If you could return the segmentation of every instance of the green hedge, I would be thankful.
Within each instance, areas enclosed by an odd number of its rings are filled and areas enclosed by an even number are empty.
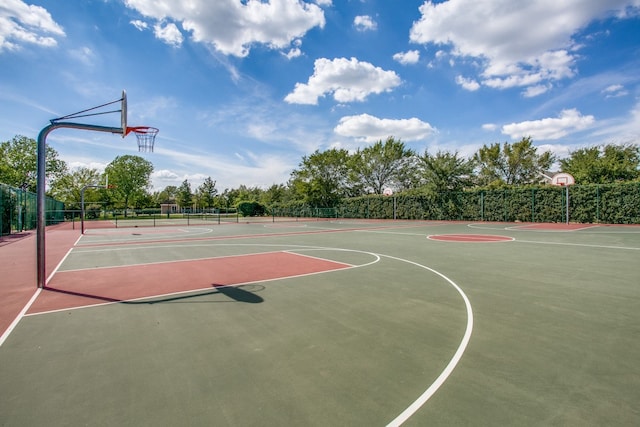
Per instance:
[[[458,220],[512,222],[565,222],[567,215],[567,187],[543,186],[529,186],[494,189],[480,189],[462,192],[411,194],[400,193],[392,197],[388,196],[374,195],[345,199],[337,209],[337,216],[348,218],[393,219]],[[569,218],[571,222],[587,223],[640,224],[640,182],[614,184],[573,186],[569,187]]]
[[[265,206],[257,202],[253,201],[244,201],[237,204],[237,210],[243,217],[260,216],[264,216],[266,212]]]

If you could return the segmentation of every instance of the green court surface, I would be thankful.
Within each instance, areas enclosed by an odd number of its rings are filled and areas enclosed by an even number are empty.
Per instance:
[[[640,426],[640,227],[438,222],[332,220],[225,224],[145,228],[92,229],[79,239],[49,279],[50,289],[41,290],[0,346],[0,426],[378,426],[393,425],[420,426],[568,426]]]

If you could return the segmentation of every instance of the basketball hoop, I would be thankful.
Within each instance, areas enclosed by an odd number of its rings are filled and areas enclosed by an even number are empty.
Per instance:
[[[159,129],[153,127],[141,126],[135,127],[127,127],[127,131],[126,134],[133,132],[135,133],[139,150],[139,152],[154,152],[154,146],[155,138],[159,130]]]
[[[560,172],[561,173],[557,173],[552,177],[551,182],[551,184],[557,186],[569,186],[575,184],[575,180],[573,176],[572,175],[568,173]]]
[[[563,172],[559,172],[554,175],[551,180],[551,184],[555,186],[562,187],[565,189],[566,211],[566,224],[569,224],[569,211],[570,207],[569,198],[569,186],[574,185],[575,183],[575,179],[571,174]]]

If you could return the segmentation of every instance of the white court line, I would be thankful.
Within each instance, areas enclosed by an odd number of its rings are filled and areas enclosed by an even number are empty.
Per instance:
[[[622,224],[595,224],[586,226],[578,229],[566,230],[543,229],[527,228],[523,225],[509,226],[492,226],[493,223],[468,223],[467,227],[476,229],[487,230],[501,230],[518,231],[536,233],[564,233],[574,231],[580,231],[579,235],[585,235],[624,234],[639,234],[640,231],[637,231],[640,227],[636,227],[625,231],[619,229],[626,226]],[[608,227],[618,227],[618,229],[613,230],[609,230]],[[593,232],[586,232],[583,230],[590,230],[593,229]]]
[[[184,234],[192,236],[197,236],[205,234],[214,233],[212,228],[197,227],[166,229],[161,229],[158,227],[142,227],[138,228],[132,227],[130,228],[106,229],[106,232],[101,231],[104,229],[96,229],[95,233],[85,233],[84,237],[89,241],[84,244],[88,245],[105,243],[134,242],[144,239],[157,239],[159,240],[177,238],[182,238]],[[141,234],[135,238],[131,238],[129,233],[135,233]],[[149,231],[158,229],[156,232]]]
[[[320,260],[340,263],[355,268],[366,267],[374,264],[380,261],[380,256],[374,253],[363,251],[356,251],[354,252],[364,253],[372,256],[374,259],[373,261],[363,264],[358,265],[350,264],[325,258],[318,257],[307,255],[300,254],[299,252],[308,250],[312,251],[316,251],[320,250],[329,251],[334,250],[351,252],[351,250],[338,249],[330,248],[315,248],[311,249],[296,249],[295,251],[291,250],[285,250],[284,252],[307,257]]]
[[[463,300],[467,311],[467,320],[466,329],[462,339],[454,355],[445,368],[432,384],[408,407],[399,415],[386,426],[388,427],[399,427],[420,409],[436,392],[444,383],[453,371],[462,357],[470,340],[474,323],[472,307],[468,298],[462,289],[453,281],[441,273],[423,265],[404,259],[386,255],[380,255],[382,256],[411,264],[427,270],[439,276],[448,282],[459,293]]]
[[[357,266],[352,264],[348,263],[341,262],[318,257],[305,254],[301,254],[299,253],[286,250],[282,252],[289,254],[307,258],[320,261],[327,261],[346,266],[350,268]]]
[[[113,301],[88,305],[46,311],[25,315],[27,317],[43,315],[66,311],[83,309],[88,308],[93,308],[102,306],[155,299],[185,294],[201,292],[214,289],[208,287],[206,288],[196,289],[169,293],[165,294],[147,296],[121,301]],[[250,284],[262,283],[275,281],[292,279],[330,273],[368,266],[380,261],[380,257],[372,253],[359,251],[354,252],[361,252],[376,256],[376,260],[367,264],[359,265],[351,265],[344,263],[345,268],[300,274],[298,275],[286,276],[232,284],[230,285],[224,285],[224,287],[237,287]],[[290,253],[299,256],[308,256],[283,250],[281,251],[273,251],[265,253]],[[327,261],[333,262],[337,264],[338,262],[332,260],[324,259]],[[246,254],[247,256],[256,254]],[[282,246],[280,245],[272,245],[275,246]]]
[[[603,249],[631,250],[640,250],[640,247],[635,247],[613,246],[606,245],[586,244],[561,242],[559,242],[532,241],[517,239],[513,239],[517,242],[524,243],[536,244],[549,245],[570,246],[583,247]]]
[[[599,225],[587,225],[583,227],[570,229],[536,228],[538,226],[534,224],[527,225],[518,225],[504,228],[505,230],[526,231],[549,232],[559,232],[564,233],[585,230],[595,228],[599,228]]]
[[[373,255],[376,259],[372,262],[343,269],[333,270],[286,277],[235,284],[234,286],[290,279],[300,277],[337,272],[355,268],[365,267],[377,263],[383,257],[410,264],[431,272],[442,278],[454,288],[462,298],[465,305],[467,316],[466,328],[461,341],[453,356],[440,374],[432,384],[413,402],[401,413],[386,426],[391,427],[399,427],[418,411],[437,391],[447,380],[461,359],[470,341],[473,329],[474,318],[470,301],[464,292],[457,284],[440,272],[418,263],[397,257],[365,251],[341,248],[321,247],[302,245],[272,244],[236,244],[223,243],[211,245],[195,245],[189,244],[184,246],[234,246],[287,247],[281,251],[315,250],[328,250],[363,253]],[[191,293],[205,290],[201,289],[150,297],[139,298],[142,300],[185,293]],[[74,308],[77,309],[116,304],[116,302],[110,302]],[[28,316],[52,313],[60,310],[49,312],[35,313]]]
[[[26,315],[25,314],[31,306],[43,289],[38,287],[36,291],[31,298],[12,322],[6,330],[0,337],[0,348],[6,340],[22,318]]]
[[[0,347],[4,343],[11,333],[15,328],[22,318],[26,316],[26,312],[28,311],[35,301],[43,289],[38,287],[36,291],[2,335],[0,337]],[[68,256],[71,252],[73,248],[70,248],[65,255],[45,281],[45,286],[57,271],[64,261]],[[76,240],[76,244],[80,240],[81,236]]]
[[[233,255],[213,256],[208,256],[196,258],[178,259],[159,261],[152,261],[132,264],[116,265],[98,266],[66,270],[62,270],[61,273],[84,271],[91,270],[124,268],[166,264],[209,260],[242,257],[246,257],[256,255],[272,254],[281,253],[287,251],[267,251],[265,252]],[[204,245],[191,245],[193,247],[206,246]],[[125,250],[125,248],[120,248],[120,250]]]
[[[414,236],[421,236],[421,237],[425,236],[425,233],[408,233],[394,232],[388,231],[368,230],[353,230],[356,232],[366,233],[387,234],[397,235]]]

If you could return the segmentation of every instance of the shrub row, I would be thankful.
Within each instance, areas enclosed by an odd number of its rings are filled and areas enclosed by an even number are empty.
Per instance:
[[[345,199],[336,209],[336,215],[344,218],[457,220],[516,222],[565,222],[567,217],[567,192],[569,200],[568,208],[570,222],[586,223],[640,224],[640,182],[618,184],[571,186],[568,190],[564,187],[545,186],[506,188],[491,190],[483,189],[461,192],[413,194],[399,194],[393,197],[374,195]]]

